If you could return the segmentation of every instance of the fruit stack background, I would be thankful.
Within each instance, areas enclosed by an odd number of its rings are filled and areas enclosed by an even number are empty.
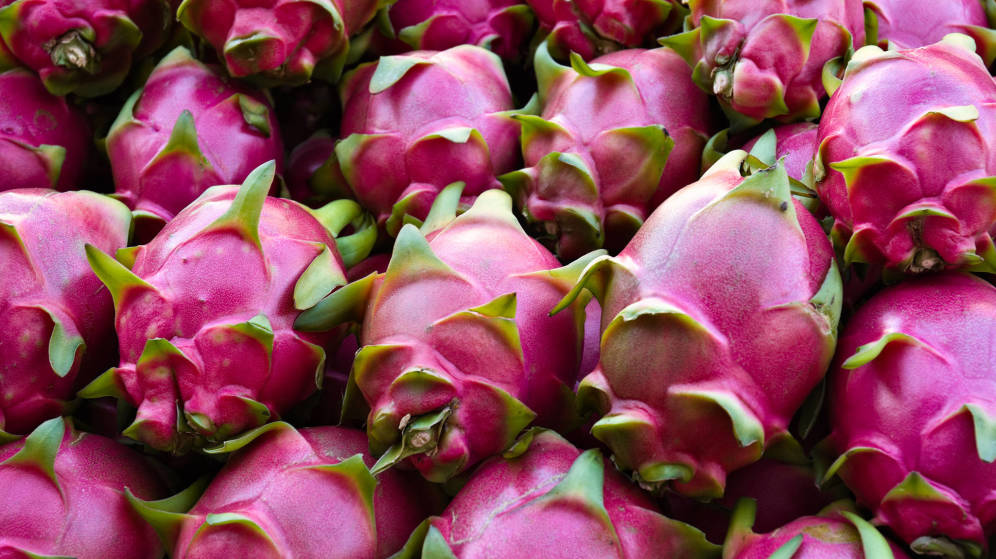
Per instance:
[[[996,80],[996,3],[977,0],[0,0],[0,557],[114,558],[638,559],[996,558]]]

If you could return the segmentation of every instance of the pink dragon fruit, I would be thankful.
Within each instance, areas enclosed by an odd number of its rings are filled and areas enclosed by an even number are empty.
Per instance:
[[[842,455],[827,472],[827,478],[838,473],[860,502],[874,511],[876,522],[891,528],[918,553],[959,557],[959,546],[977,554],[996,531],[996,366],[991,349],[996,341],[996,288],[983,280],[960,272],[947,272],[909,280],[880,292],[857,311],[841,334],[837,369],[830,376],[831,446]]]
[[[314,212],[294,202],[266,196],[275,175],[272,161],[253,172],[241,187],[221,186],[210,189],[173,219],[150,243],[118,255],[131,269],[95,248],[87,247],[89,262],[114,298],[121,364],[98,378],[80,394],[85,397],[117,396],[138,407],[137,418],[124,433],[157,449],[179,453],[193,446],[218,443],[274,419],[315,391],[333,335],[306,335],[291,329],[299,310],[309,308],[346,281],[344,265],[331,232],[338,232],[361,213],[353,201],[339,201]]]
[[[534,16],[529,6],[519,0],[399,0],[387,8],[387,34],[375,37],[376,50],[392,54],[413,50],[443,50],[463,44],[477,45],[487,48],[507,60],[519,59],[532,31]]]
[[[136,220],[143,237],[149,237],[212,185],[240,183],[258,166],[270,160],[278,161],[277,173],[282,170],[283,149],[277,122],[270,105],[263,94],[228,80],[217,69],[199,62],[183,47],[178,47],[161,61],[149,77],[143,89],[135,92],[125,104],[107,136],[107,148],[112,168],[117,196],[135,211]]]
[[[554,432],[534,429],[529,431],[507,452],[482,464],[441,515],[433,518],[414,533],[401,557],[412,557],[420,549],[422,558],[482,559],[496,557],[541,557],[545,559],[646,559],[668,557],[695,559],[719,559],[719,547],[708,543],[700,532],[689,526],[662,516],[648,496],[629,483],[595,449],[582,452]]]
[[[150,54],[164,43],[171,27],[173,9],[169,0],[92,0],[85,2],[73,0],[9,0],[0,3],[5,6],[0,10],[0,37],[15,57],[38,74],[50,92],[57,95],[72,93],[88,97],[94,97],[111,92],[124,81],[134,61]]]
[[[558,309],[586,288],[594,292],[602,304],[602,337],[599,367],[581,382],[578,395],[583,407],[599,414],[592,433],[611,448],[617,465],[631,471],[646,487],[654,489],[667,485],[685,495],[709,498],[722,496],[727,473],[759,460],[764,449],[785,440],[791,417],[822,378],[833,354],[842,291],[831,245],[816,220],[791,197],[788,178],[782,164],[745,177],[740,173],[748,154],[735,150],[716,163],[699,181],[679,191],[661,205],[618,257],[601,256],[589,264],[578,284]]]
[[[41,424],[24,440],[0,446],[0,541],[0,557],[9,558],[74,557],[80,559],[159,559],[164,552],[155,532],[127,503],[126,490],[144,499],[158,499],[167,495],[167,489],[146,460],[139,454],[105,437],[76,431],[70,422],[56,417]]]
[[[535,12],[541,28],[547,34],[551,52],[557,59],[566,60],[573,51],[586,61],[616,50],[646,46],[658,37],[672,32],[678,29],[688,10],[675,0],[526,0]]]
[[[935,45],[915,49],[886,52],[872,45],[858,51],[847,66],[842,83],[832,96],[819,126],[819,148],[814,164],[815,188],[835,219],[833,235],[844,245],[844,262],[882,263],[894,271],[916,273],[951,267],[969,267],[996,272],[996,254],[991,233],[996,225],[996,202],[993,197],[993,176],[996,172],[996,150],[992,144],[996,135],[996,85],[974,50],[971,39],[954,33]]]
[[[567,292],[587,259],[562,269],[552,254],[525,234],[512,213],[510,197],[499,189],[483,192],[468,212],[452,220],[460,195],[459,184],[445,188],[423,228],[426,236],[409,223],[399,233],[387,271],[353,283],[302,314],[296,326],[308,330],[328,328],[346,316],[364,315],[351,380],[371,407],[366,426],[374,454],[383,454],[374,472],[406,460],[432,481],[443,481],[504,450],[534,418],[541,424],[567,428],[573,421],[573,385],[580,359],[584,310],[579,304],[562,316],[549,317],[548,312]]]
[[[62,415],[78,380],[90,380],[113,359],[113,310],[111,298],[101,291],[101,283],[88,266],[84,254],[84,243],[106,251],[114,251],[127,245],[131,217],[125,206],[108,197],[84,191],[59,193],[41,189],[20,189],[0,193],[0,256],[4,269],[4,278],[0,285],[0,386],[0,440],[5,433],[26,434],[45,419]]]
[[[941,40],[948,33],[963,33],[971,36],[976,42],[977,52],[986,62],[987,66],[991,64],[996,53],[996,33],[988,27],[995,15],[993,4],[978,0],[931,0],[927,2],[892,0],[864,0],[868,44],[879,44],[883,49],[890,45],[894,48],[905,49],[927,46]]]
[[[0,174],[3,178],[0,190],[19,188],[54,188],[65,190],[77,187],[90,147],[89,126],[85,118],[62,98],[50,94],[35,74],[23,69],[12,69],[0,74],[0,98],[5,99],[0,105]]]
[[[824,65],[835,58],[844,56],[864,44],[865,34],[861,0],[808,1],[804,0],[690,0],[692,30],[663,39],[662,43],[682,55],[694,69],[694,80],[705,90],[717,95],[735,130],[745,129],[767,118],[790,121],[820,117],[820,101],[825,95],[822,79]]]
[[[357,55],[350,52],[350,37],[360,32],[386,2],[382,0],[183,0],[177,11],[177,18],[188,30],[201,37],[215,49],[231,76],[250,79],[262,85],[299,85],[310,81],[313,76],[328,81],[336,81],[347,59]]]
[[[818,143],[817,138],[818,124],[809,122],[796,123],[778,126],[751,140],[742,147],[766,166],[774,165],[777,160],[782,161],[790,178],[806,183],[811,182],[812,171],[810,166],[815,155]]]
[[[342,188],[342,177],[332,155],[335,149],[336,141],[326,130],[319,130],[293,149],[288,159],[286,177],[288,191],[291,198],[310,207],[314,207],[336,199],[350,196],[348,189]]]
[[[502,187],[495,176],[515,169],[518,163],[517,144],[520,126],[514,119],[512,94],[500,60],[497,55],[480,47],[464,45],[439,52],[421,51],[380,58],[379,62],[363,65],[346,76],[342,85],[343,118],[340,137],[333,153],[345,184],[339,187],[351,191],[360,204],[370,210],[391,235],[397,234],[406,215],[424,220],[437,192],[455,181],[465,182],[465,204],[486,189]]]
[[[551,58],[545,44],[536,52],[535,62],[543,108],[542,117],[524,115],[517,117],[522,123],[522,147],[526,168],[503,176],[502,181],[512,193],[530,221],[540,222],[548,234],[554,236],[557,254],[567,261],[604,245],[615,253],[626,244],[648,215],[668,195],[699,178],[700,155],[709,135],[714,131],[708,97],[696,88],[686,64],[668,49],[641,50],[632,49],[605,55],[588,64],[574,54],[571,67],[561,66]]]
[[[850,503],[842,502],[831,505],[817,515],[799,518],[768,533],[758,534],[752,530],[757,503],[749,499],[743,499],[738,504],[724,545],[723,559],[908,559],[908,555],[895,544],[889,541],[873,526],[849,509]]]
[[[252,557],[288,557],[342,559],[383,559],[400,549],[415,527],[438,508],[441,500],[428,484],[410,472],[385,472],[375,479],[367,469],[374,461],[366,452],[367,442],[362,431],[335,427],[321,427],[296,430],[290,424],[275,421],[229,443],[226,450],[238,449],[188,513],[178,513],[172,503],[146,503],[133,498],[132,503],[167,540],[170,556],[176,559],[231,557],[252,549]]]

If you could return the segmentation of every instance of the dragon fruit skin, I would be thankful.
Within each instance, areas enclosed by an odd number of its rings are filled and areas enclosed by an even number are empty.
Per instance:
[[[737,505],[724,546],[723,559],[767,559],[775,557],[797,559],[908,559],[908,555],[897,545],[887,540],[876,528],[853,512],[845,509],[851,503],[834,503],[817,515],[800,517],[768,533],[754,533],[751,528],[754,517],[756,504],[748,499],[742,499]]]
[[[793,121],[820,117],[820,101],[825,94],[822,78],[823,66],[830,60],[844,55],[865,43],[864,18],[861,0],[826,1],[818,2],[788,0],[690,0],[692,29],[660,41],[682,55],[694,69],[695,81],[705,90],[717,95],[735,129],[744,129],[766,118]]]
[[[264,86],[283,85],[300,85],[310,81],[313,76],[328,81],[336,81],[350,53],[350,36],[360,32],[373,18],[384,2],[380,0],[183,0],[177,11],[177,19],[191,32],[201,37],[214,48],[231,76],[248,79]]]
[[[480,559],[494,557],[541,557],[555,559],[619,558],[634,559],[677,557],[692,559],[719,558],[719,547],[708,543],[700,531],[662,516],[648,496],[626,480],[595,449],[582,452],[554,432],[531,428],[507,452],[482,464],[440,516],[432,518],[415,533],[407,548],[421,548],[421,557],[447,557],[461,559]],[[397,554],[399,558],[419,555]]]
[[[173,10],[169,0],[96,0],[85,2],[70,0],[17,0],[0,8],[0,36],[12,54],[25,65],[38,73],[48,90],[55,95],[75,94],[92,97],[110,93],[124,81],[134,61],[150,54],[162,45],[170,33]]]
[[[309,307],[346,281],[343,263],[331,233],[351,220],[334,214],[360,213],[354,202],[343,201],[314,212],[292,201],[265,196],[275,176],[272,161],[253,172],[241,188],[226,186],[211,188],[179,214],[149,243],[118,257],[133,261],[131,269],[92,247],[86,251],[92,267],[114,297],[121,359],[118,367],[109,370],[80,394],[85,397],[116,396],[138,406],[136,420],[124,433],[157,449],[180,453],[194,446],[220,442],[272,420],[314,392],[324,368],[325,350],[333,340],[333,335],[306,335],[291,329],[299,310]]]
[[[283,149],[277,121],[268,101],[263,94],[229,80],[218,69],[196,61],[184,47],[177,47],[158,64],[143,88],[132,95],[113,124],[107,138],[107,148],[113,173],[117,197],[133,208],[140,226],[154,233],[212,185],[240,183],[258,166],[270,160],[278,161],[278,174],[282,171]]]
[[[996,288],[981,279],[957,271],[915,278],[883,290],[861,307],[841,335],[837,367],[830,376],[831,446],[841,454],[826,476],[838,473],[860,502],[875,512],[877,522],[888,526],[920,553],[945,549],[938,541],[945,539],[984,549],[986,538],[996,533],[996,442],[992,429],[996,416],[996,373],[991,353],[977,348],[990,348],[996,339],[992,318],[996,315]]]
[[[886,52],[872,45],[857,52],[846,68],[844,79],[826,107],[819,129],[819,148],[814,164],[815,189],[835,219],[834,234],[845,245],[844,262],[881,263],[899,272],[916,273],[948,267],[977,267],[993,271],[996,261],[991,232],[996,222],[996,200],[993,196],[992,177],[996,171],[996,150],[989,145],[996,132],[996,85],[965,35],[950,35],[939,43],[916,49]],[[926,79],[932,87],[923,88]]]
[[[781,164],[745,178],[739,172],[748,154],[735,150],[721,159],[698,181],[674,194],[657,209],[618,257],[600,257],[589,264],[565,304],[586,287],[598,296],[602,306],[602,335],[599,367],[580,383],[578,394],[583,406],[601,416],[591,431],[613,450],[615,463],[634,474],[650,489],[668,485],[679,493],[698,498],[722,497],[727,473],[759,460],[764,449],[786,438],[790,419],[824,374],[834,352],[842,289],[831,246],[816,220],[791,198],[788,178]]]
[[[159,559],[163,550],[155,533],[129,505],[125,493],[126,489],[144,499],[158,499],[168,494],[167,488],[140,454],[108,438],[76,431],[68,420],[54,418],[42,424],[26,438],[0,447],[0,514],[0,557],[32,557],[69,556],[81,559]]]
[[[288,424],[275,421],[230,443],[236,450],[188,513],[179,513],[134,499],[131,503],[167,538],[170,557],[188,559],[227,556],[252,548],[254,557],[313,557],[353,559],[384,559],[399,549],[419,523],[441,508],[439,495],[413,472],[389,471],[375,479],[367,468],[375,462],[367,453],[367,441],[363,431],[329,426],[296,430]]]
[[[890,0],[863,0],[866,16],[876,35],[867,37],[868,44],[878,44],[884,49],[888,44],[894,48],[905,49],[927,46],[939,41],[948,33],[962,33],[971,36],[976,42],[977,52],[990,65],[996,52],[994,45],[994,32],[989,28],[988,9],[981,0],[933,0],[929,2],[917,2]]]
[[[341,86],[343,108],[340,140],[336,145],[334,154],[346,187],[364,207],[371,211],[393,236],[398,233],[404,214],[424,220],[437,193],[452,182],[465,182],[464,197],[467,204],[483,190],[502,187],[496,176],[515,169],[519,162],[516,146],[520,127],[514,119],[512,94],[500,58],[482,47],[463,45],[443,51],[417,51],[382,58],[377,62],[360,66],[345,77]]]
[[[541,116],[522,115],[522,147],[526,168],[501,177],[530,221],[540,222],[556,239],[556,253],[567,261],[604,245],[615,253],[625,245],[648,214],[673,192],[699,178],[700,155],[709,135],[714,131],[708,97],[693,84],[688,66],[668,49],[628,49],[596,58],[590,65],[574,55],[571,68],[556,63],[543,44],[536,52],[535,63],[544,108]]]
[[[101,283],[87,265],[83,247],[88,243],[107,251],[114,251],[127,245],[131,215],[121,203],[102,195],[81,191],[60,193],[43,189],[19,189],[0,193],[0,259],[4,264],[4,280],[0,289],[0,394],[0,433],[26,434],[46,419],[61,415],[72,397],[76,381],[90,379],[113,358],[113,310],[111,298],[105,293],[100,293]]]
[[[742,149],[761,159],[765,164],[772,165],[778,160],[782,161],[789,176],[802,182],[811,171],[807,170],[815,155],[818,144],[818,125],[810,122],[801,122],[777,126],[760,136],[749,141]]]
[[[382,457],[374,471],[407,461],[431,481],[441,482],[506,449],[529,422],[566,428],[574,421],[572,389],[581,357],[584,308],[574,306],[562,316],[549,316],[548,312],[567,292],[584,262],[563,269],[551,253],[525,234],[512,213],[510,197],[500,190],[482,192],[470,210],[450,222],[430,216],[425,236],[412,225],[406,225],[398,236],[387,272],[349,285],[354,292],[368,294],[346,303],[349,290],[334,294],[300,316],[299,329],[323,329],[335,323],[329,317],[346,314],[347,305],[354,305],[364,317],[359,336],[362,346],[353,363],[352,379],[371,409],[366,423],[372,451]],[[453,216],[459,196],[459,184],[445,189],[433,211],[440,216]]]

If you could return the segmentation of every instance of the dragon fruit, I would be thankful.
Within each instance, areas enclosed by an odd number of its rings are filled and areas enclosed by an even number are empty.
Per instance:
[[[541,98],[544,105],[542,116],[522,115],[522,147],[526,168],[501,177],[530,221],[540,222],[555,241],[557,254],[568,261],[604,245],[615,253],[626,244],[648,215],[668,195],[699,178],[700,154],[713,127],[708,97],[696,88],[686,64],[668,49],[641,50],[631,49],[606,55],[588,64],[574,54],[571,67],[562,66],[551,58],[545,44],[538,48],[535,60]]]
[[[12,69],[0,74],[0,97],[5,100],[0,106],[0,174],[3,178],[0,190],[19,188],[54,188],[65,190],[76,187],[89,152],[90,140],[89,126],[82,114],[63,99],[49,93],[35,74],[24,69]]]
[[[343,189],[341,175],[331,155],[334,153],[336,141],[326,130],[319,130],[293,149],[289,156],[287,164],[286,181],[289,195],[293,199],[311,207],[323,204],[336,199],[350,196],[348,189]]]
[[[908,559],[908,555],[895,544],[888,541],[874,526],[847,508],[850,503],[835,503],[816,515],[799,518],[768,533],[758,534],[753,532],[752,527],[756,510],[756,503],[749,499],[743,499],[738,503],[724,546],[723,559],[768,559],[772,558],[799,559]]]
[[[927,2],[917,2],[894,0],[864,0],[868,44],[878,44],[883,48],[889,46],[902,49],[915,48],[929,45],[941,40],[948,33],[961,33],[969,35],[976,41],[977,51],[989,66],[996,55],[996,33],[989,26],[993,15],[993,4],[978,0],[931,0]]]
[[[78,380],[89,380],[113,359],[113,310],[111,298],[101,291],[101,283],[87,265],[83,244],[90,244],[106,251],[114,251],[127,245],[131,217],[125,206],[108,197],[84,191],[59,193],[41,189],[19,189],[0,193],[0,259],[4,266],[4,279],[0,288],[0,359],[0,440],[5,433],[26,434],[43,421],[62,414]]]
[[[798,0],[767,1],[760,4],[754,0],[690,0],[692,30],[662,39],[662,43],[682,55],[694,69],[694,79],[703,89],[716,95],[736,131],[745,129],[769,117],[788,122],[820,117],[820,100],[826,96],[822,80],[824,64],[838,57],[843,57],[864,44],[865,36],[862,0],[840,0],[820,1]]]
[[[672,32],[679,28],[688,10],[675,0],[526,0],[533,9],[542,30],[547,33],[550,50],[557,59],[566,60],[573,51],[586,61],[616,50],[646,46],[658,37]]]
[[[250,79],[262,85],[302,85],[314,77],[333,82],[337,80],[346,61],[357,54],[350,52],[350,37],[360,32],[385,2],[378,0],[183,0],[177,11],[177,19],[191,32],[201,37],[214,48],[231,76]]]
[[[452,220],[460,195],[459,184],[445,188],[421,232],[409,223],[399,233],[387,271],[353,283],[302,314],[296,327],[309,330],[328,328],[343,317],[364,315],[351,379],[371,408],[366,425],[373,453],[382,455],[375,472],[400,462],[410,463],[431,481],[445,481],[509,447],[522,429],[531,422],[565,428],[574,422],[572,388],[581,356],[584,309],[578,304],[562,315],[550,317],[547,312],[567,293],[586,259],[562,269],[553,255],[525,233],[512,213],[511,200],[502,190],[484,191],[467,212]]]
[[[977,553],[996,532],[996,367],[991,348],[996,344],[996,287],[974,276],[958,272],[946,272],[912,279],[882,291],[861,307],[842,332],[836,370],[830,375],[831,447],[842,455],[827,472],[828,478],[838,473],[860,502],[874,511],[876,521],[889,527],[919,553],[960,557],[958,546]]]
[[[957,267],[996,271],[996,256],[991,233],[996,223],[996,201],[993,197],[993,176],[996,172],[996,149],[991,145],[996,134],[996,85],[974,50],[973,42],[964,35],[953,34],[936,44],[916,49],[886,52],[872,45],[859,50],[848,65],[844,78],[828,104],[819,128],[819,148],[814,164],[815,188],[835,219],[833,235],[844,246],[844,262],[880,263],[897,272],[915,273]]]
[[[519,0],[399,0],[387,8],[387,33],[375,37],[376,50],[386,53],[398,53],[410,50],[443,50],[463,44],[478,45],[489,49],[504,59],[510,60],[519,59],[532,31],[534,16],[529,6]]]
[[[0,447],[0,542],[0,556],[7,558],[74,557],[80,559],[159,559],[164,552],[155,532],[127,503],[126,490],[144,499],[158,499],[165,496],[168,490],[150,465],[141,455],[105,437],[76,431],[70,421],[56,417],[39,425],[27,438]]]
[[[299,310],[309,308],[346,281],[344,264],[332,236],[361,214],[354,201],[340,201],[313,212],[295,202],[266,196],[275,175],[272,161],[252,172],[241,188],[222,186],[210,189],[173,219],[151,242],[118,255],[130,268],[93,247],[87,247],[87,258],[114,298],[121,364],[98,378],[80,394],[85,397],[117,396],[138,407],[136,420],[124,433],[157,449],[181,453],[188,449],[220,442],[274,419],[314,392],[323,372],[326,350],[334,340],[332,335],[306,335],[291,329]],[[349,241],[350,253],[357,247]]]
[[[634,473],[644,486],[653,490],[668,485],[678,492],[692,497],[713,498],[722,496],[727,473],[759,460],[764,449],[786,440],[790,418],[822,378],[833,354],[841,300],[841,282],[830,243],[816,220],[791,197],[788,177],[782,164],[745,177],[740,173],[748,154],[737,150],[721,158],[699,181],[675,193],[656,210],[619,257],[601,256],[589,264],[575,287],[558,309],[586,288],[594,292],[602,304],[602,335],[599,367],[578,386],[582,406],[599,414],[592,433],[612,449],[616,464]]]
[[[361,66],[346,76],[342,85],[343,116],[341,138],[334,150],[336,176],[341,176],[345,184],[337,187],[350,191],[361,204],[373,213],[391,235],[397,234],[406,215],[424,220],[437,193],[452,182],[465,182],[464,194],[466,203],[486,189],[502,187],[495,176],[517,168],[519,125],[514,119],[512,94],[500,60],[497,55],[480,47],[465,45],[442,51],[416,51],[401,55],[382,57],[379,61]]]
[[[402,547],[414,528],[437,509],[438,495],[412,472],[385,472],[375,479],[367,469],[374,461],[366,452],[367,442],[362,431],[335,427],[321,427],[296,430],[288,424],[275,421],[231,442],[226,450],[237,449],[187,514],[178,512],[172,502],[148,503],[132,498],[132,503],[166,539],[171,557],[178,559],[234,556],[251,548],[254,557],[312,557],[354,559],[384,559]]]
[[[648,496],[629,483],[602,458],[598,450],[581,451],[552,431],[529,430],[508,452],[482,464],[442,514],[421,526],[399,557],[412,557],[420,549],[422,558],[481,559],[495,557],[540,557],[552,559],[643,559],[673,557],[692,559],[719,558],[719,547],[708,543],[700,532],[689,526],[662,516]]]
[[[810,122],[797,123],[778,126],[749,141],[743,148],[765,165],[770,166],[780,159],[783,163],[790,178],[803,182],[811,182],[807,177],[811,177],[811,163],[814,157],[818,143],[817,139],[818,125]]]
[[[276,118],[264,95],[226,79],[218,69],[199,62],[183,47],[178,47],[162,60],[151,73],[144,87],[131,96],[112,125],[106,141],[118,198],[135,210],[137,224],[144,237],[149,237],[212,185],[240,183],[252,170],[269,160],[278,160],[278,174],[282,168],[283,148]]]
[[[0,3],[5,6],[0,10],[0,37],[13,55],[25,65],[38,73],[48,90],[55,95],[75,94],[92,97],[110,93],[122,83],[131,69],[133,62],[154,52],[167,39],[172,22],[173,9],[169,0],[94,0],[83,2],[72,0],[8,0]]]

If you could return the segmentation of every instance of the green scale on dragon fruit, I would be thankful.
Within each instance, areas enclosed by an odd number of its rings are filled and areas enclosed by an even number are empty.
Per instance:
[[[704,90],[717,96],[735,131],[743,130],[769,118],[787,122],[817,118],[820,114],[820,101],[827,96],[822,82],[825,64],[839,57],[845,57],[863,44],[865,39],[864,20],[861,0],[690,0],[692,30],[661,39],[661,43],[683,56],[694,69],[694,79]]]
[[[992,349],[996,346],[996,288],[978,277],[961,272],[949,271],[908,280],[883,290],[863,305],[842,331],[837,359],[829,378],[829,407],[832,431],[827,444],[839,456],[825,476],[839,475],[861,504],[872,509],[877,524],[889,527],[918,553],[947,557],[979,557],[996,531],[996,362]]]
[[[0,37],[13,56],[38,74],[49,91],[57,96],[72,93],[87,97],[94,97],[112,92],[125,80],[134,62],[152,53],[166,41],[173,22],[173,8],[169,0],[93,0],[85,2],[74,0],[6,0],[0,2],[4,7],[0,9]]]
[[[586,290],[593,292],[602,304],[600,365],[579,384],[578,395],[582,407],[599,416],[592,433],[612,450],[615,463],[632,472],[648,490],[669,487],[688,496],[712,499],[723,495],[727,473],[757,461],[767,447],[794,442],[787,430],[790,420],[823,377],[834,352],[841,301],[841,282],[830,243],[815,218],[790,196],[790,183],[782,164],[743,177],[747,152],[734,151],[720,159],[700,180],[675,193],[654,212],[627,247],[616,257],[603,256],[589,263],[578,284],[558,309]]]
[[[996,271],[996,252],[992,236],[996,226],[996,94],[996,84],[976,52],[974,42],[965,35],[951,34],[936,44],[915,49],[884,51],[874,45],[862,48],[851,59],[826,108],[818,132],[819,149],[814,164],[815,189],[834,218],[832,236],[843,249],[844,262],[881,263],[894,274],[912,274],[949,268],[966,268],[978,271]]]
[[[272,161],[256,169],[241,186],[219,186],[209,189],[173,219],[150,243],[118,253],[118,261],[94,247],[87,247],[89,262],[114,298],[121,365],[109,370],[81,392],[84,397],[116,396],[138,407],[137,417],[123,433],[156,449],[179,452],[216,444],[275,419],[315,391],[321,379],[327,350],[333,350],[338,334],[307,335],[291,328],[299,312],[313,305],[346,282],[344,265],[356,262],[368,253],[376,230],[353,201],[341,200],[314,211],[292,201],[267,196],[274,178],[274,165]],[[351,223],[358,232],[336,240],[333,236]]]
[[[170,499],[154,503],[131,498],[132,505],[157,529],[173,559],[207,559],[237,556],[252,549],[251,557],[271,559],[313,558],[336,559],[384,559],[400,549],[420,522],[442,508],[442,493],[413,472],[388,471],[374,478],[368,468],[375,462],[367,452],[367,441],[363,431],[329,426],[296,430],[285,422],[272,422],[226,444],[222,451],[234,453],[198,498],[196,494],[204,488],[196,484]],[[192,496],[198,499],[192,508],[179,510],[174,500],[188,501]]]
[[[90,381],[114,360],[113,307],[111,298],[87,264],[84,245],[93,245],[104,251],[115,251],[127,245],[132,216],[123,204],[105,196],[85,191],[59,192],[42,189],[17,189],[0,193],[0,260],[3,264],[3,280],[0,287],[0,441],[10,434],[24,435],[44,420],[64,414],[79,384]]]
[[[431,481],[444,482],[507,448],[530,422],[567,430],[576,423],[573,388],[582,354],[584,305],[580,302],[561,315],[549,316],[549,311],[569,291],[588,258],[562,269],[553,254],[525,233],[512,213],[511,199],[501,190],[488,190],[481,194],[469,210],[454,219],[462,187],[457,183],[443,190],[421,231],[409,223],[399,233],[386,273],[370,275],[337,292],[301,315],[296,325],[305,330],[327,329],[342,321],[363,318],[359,336],[361,346],[353,363],[350,398],[363,398],[371,407],[366,425],[373,453],[381,456],[374,472],[407,461]]]
[[[536,223],[562,260],[569,261],[604,246],[615,254],[628,242],[650,212],[670,194],[699,178],[700,155],[709,135],[715,131],[708,97],[693,84],[688,66],[668,49],[630,49],[609,54],[587,63],[577,55],[572,55],[570,67],[560,65],[550,56],[545,42],[538,47],[534,60],[543,116],[521,115],[516,117],[522,124],[522,147],[526,168],[499,177],[529,221]]]

